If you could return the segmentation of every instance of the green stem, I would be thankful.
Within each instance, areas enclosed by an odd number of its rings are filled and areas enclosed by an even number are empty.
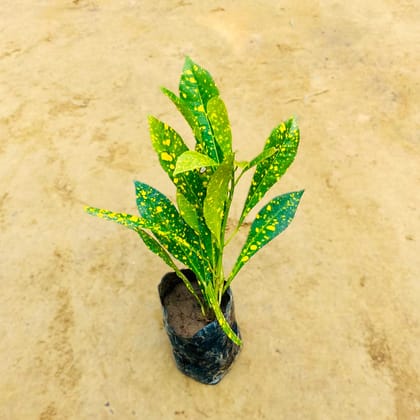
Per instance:
[[[236,235],[240,229],[241,228],[241,224],[238,224],[235,229],[232,233],[230,237],[228,239],[225,244],[226,247]]]
[[[226,200],[224,215],[222,222],[221,230],[220,247],[221,251],[220,260],[220,267],[218,271],[220,276],[220,283],[217,288],[219,304],[220,304],[225,290],[224,286],[225,280],[224,278],[223,261],[224,248],[226,247],[227,243],[225,243],[225,239],[226,227],[231,206],[233,199],[236,182],[235,181],[235,169],[232,169],[231,184],[227,201]]]
[[[246,168],[244,168],[239,175],[235,182],[235,186],[236,186],[241,178],[248,169]],[[236,167],[235,170],[236,172],[236,169],[239,167]]]
[[[218,260],[217,272],[216,281],[216,286],[215,290],[217,291],[217,296],[219,304],[221,304],[222,294],[224,282],[223,263],[223,257],[222,259],[223,252],[220,252]]]
[[[202,301],[197,294],[194,289],[190,282],[184,274],[175,266],[174,268],[177,275],[184,283],[188,290],[190,291],[197,301],[199,303],[201,311],[204,317],[207,314],[205,306]],[[199,282],[199,280],[197,277],[197,281]]]
[[[229,287],[234,277],[236,276],[237,272],[238,271],[232,271],[229,276],[225,283],[223,290],[223,295]]]
[[[242,226],[243,218],[239,219],[238,223],[231,235],[225,243],[224,245],[227,246],[236,235]],[[232,189],[233,191],[240,179],[247,170],[245,167],[239,175],[237,179],[234,181]],[[239,167],[236,167],[235,170],[236,172],[236,169]],[[233,197],[233,192],[232,194],[232,199]]]

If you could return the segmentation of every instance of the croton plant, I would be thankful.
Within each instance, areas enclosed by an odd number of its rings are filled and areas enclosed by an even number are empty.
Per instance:
[[[225,320],[221,306],[222,297],[236,275],[255,253],[287,228],[293,218],[304,190],[285,193],[272,199],[260,209],[250,227],[247,238],[231,271],[225,274],[223,262],[225,248],[244,223],[246,217],[284,173],[293,161],[297,151],[300,136],[296,121],[292,118],[275,127],[266,141],[262,152],[250,161],[237,161],[232,146],[232,136],[227,110],[214,81],[209,72],[187,57],[180,79],[179,96],[165,88],[161,89],[182,114],[191,128],[195,141],[195,150],[190,150],[179,134],[170,126],[154,117],[149,117],[151,140],[162,167],[176,188],[176,204],[155,188],[142,182],[134,181],[139,216],[91,207],[85,207],[88,213],[120,224],[135,231],[151,251],[161,257],[168,266],[175,271],[198,302],[204,315],[216,318],[221,328],[234,343],[241,345],[241,340]],[[244,174],[251,170],[255,170],[237,225],[227,237],[227,222],[236,186]],[[200,292],[197,292],[178,266],[176,261],[189,268],[195,273]]]

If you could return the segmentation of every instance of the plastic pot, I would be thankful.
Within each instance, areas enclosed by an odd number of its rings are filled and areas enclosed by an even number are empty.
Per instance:
[[[176,286],[183,283],[181,279],[177,276],[175,272],[170,272],[163,277],[158,287],[159,294],[163,310],[164,325],[171,344],[176,364],[179,370],[186,375],[204,384],[217,384],[225,375],[239,352],[240,347],[233,343],[225,334],[216,320],[209,323],[192,335],[177,333],[171,324],[168,314],[168,310],[165,304],[166,299],[174,290]],[[222,310],[227,321],[238,336],[240,336],[239,330],[235,317],[233,297],[230,287],[222,298]],[[193,286],[198,284],[194,273],[190,270],[181,270]]]

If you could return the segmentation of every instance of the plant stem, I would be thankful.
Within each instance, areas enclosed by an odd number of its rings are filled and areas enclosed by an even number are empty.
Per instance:
[[[189,291],[190,291],[197,301],[199,303],[202,314],[206,317],[207,313],[205,306],[202,301],[199,297],[195,292],[194,289],[189,281],[185,275],[178,269],[176,269],[176,273],[179,278],[183,281]],[[196,281],[199,281],[198,277]]]
[[[241,224],[238,224],[233,232],[226,242],[225,245],[226,247],[236,235],[240,229],[241,228]]]
[[[243,218],[240,218],[236,227],[229,238],[228,239],[225,243],[224,245],[227,246],[236,235],[242,226]],[[243,169],[236,180],[234,181],[232,189],[232,195],[231,200],[233,197],[233,192],[234,188],[238,183],[240,179],[243,175],[248,169],[246,168],[244,169]],[[237,167],[236,166],[235,171],[239,168]]]
[[[241,178],[247,170],[248,169],[244,168],[239,175],[235,182],[235,186],[236,186]],[[236,169],[239,167],[236,167],[235,170],[236,172]]]
[[[222,258],[224,253],[224,249],[229,241],[225,244],[225,237],[226,227],[231,206],[233,199],[236,182],[235,181],[235,172],[236,168],[232,170],[231,179],[231,184],[227,201],[226,200],[225,206],[221,229],[220,248],[221,249],[220,268],[219,272],[220,278],[220,284],[217,289],[218,295],[219,304],[221,304],[222,297],[224,293],[224,283],[225,283]]]

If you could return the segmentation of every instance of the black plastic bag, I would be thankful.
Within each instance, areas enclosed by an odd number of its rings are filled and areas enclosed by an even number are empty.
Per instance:
[[[174,272],[170,272],[163,277],[159,285],[158,289],[163,311],[163,315],[165,328],[171,343],[176,364],[179,370],[186,375],[204,384],[217,384],[225,375],[239,352],[240,347],[232,342],[223,331],[216,320],[211,322],[201,329],[191,337],[186,337],[178,335],[168,321],[168,314],[164,302],[167,295],[173,290],[175,286],[183,282]],[[222,309],[225,317],[235,333],[240,336],[239,329],[235,317],[233,298],[230,287],[222,298]],[[190,270],[182,270],[183,273],[193,285],[197,283],[194,273]]]

